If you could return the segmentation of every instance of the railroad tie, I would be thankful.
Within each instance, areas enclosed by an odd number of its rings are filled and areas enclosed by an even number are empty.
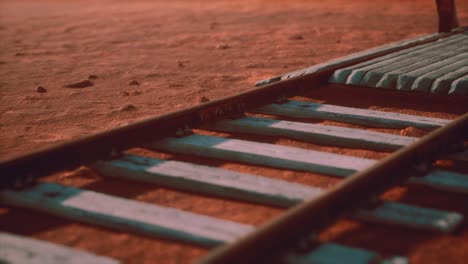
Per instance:
[[[143,235],[186,242],[206,247],[212,247],[227,242],[231,242],[253,230],[251,226],[214,218],[180,210],[126,199],[92,191],[84,190],[52,183],[42,183],[21,191],[5,190],[0,190],[0,199],[1,203],[8,206],[26,208],[47,213],[75,221],[126,231],[135,232]]]
[[[230,198],[268,205],[283,207],[287,207],[298,203],[304,200],[316,197],[323,191],[319,188],[304,186],[300,184],[254,175],[236,172],[219,168],[172,160],[163,160],[132,155],[126,155],[117,159],[106,161],[99,161],[92,167],[99,173],[109,177],[114,177],[127,180],[158,184],[164,186],[181,190],[189,191],[226,198]]]
[[[244,140],[232,139],[194,134],[192,135],[180,138],[166,138],[146,145],[150,148],[163,151],[182,154],[190,154],[199,156],[267,166],[277,168],[289,169],[319,173],[323,173],[329,175],[345,177],[356,171],[367,168],[374,164],[375,160],[368,159],[305,149]]]
[[[234,133],[244,133],[256,135],[271,136],[280,136],[294,139],[306,142],[342,147],[357,148],[361,148],[382,151],[392,151],[408,145],[416,141],[417,138],[370,131],[362,129],[358,129],[318,124],[314,124],[255,117],[244,117],[244,118],[232,120],[224,120],[213,123],[205,127],[211,130]]]
[[[0,263],[7,263],[50,264],[79,264],[84,263],[107,264],[116,264],[121,262],[111,258],[102,256],[97,256],[81,250],[74,249],[44,241],[20,236],[4,232],[0,232]]]
[[[254,113],[282,116],[285,117],[327,120],[362,125],[370,127],[395,128],[400,129],[411,126],[426,130],[433,130],[449,123],[450,120],[412,115],[355,108],[315,103],[290,100],[283,104],[271,104],[253,109]]]
[[[416,185],[420,185],[440,190],[445,191],[464,194],[468,194],[468,175],[460,173],[450,171],[442,170],[436,170],[429,173],[419,177],[411,177],[408,182],[408,183]]]
[[[289,207],[310,199],[315,199],[327,191],[323,189],[254,175],[240,173],[218,168],[171,160],[162,160],[131,155],[127,155],[118,159],[107,161],[100,161],[92,167],[105,176],[146,183],[153,183],[183,191],[190,191],[206,195],[239,200],[282,207]],[[463,216],[457,213],[414,206],[393,202],[382,201],[378,202],[372,201],[366,208],[358,211],[354,216],[362,220],[377,223],[383,223],[415,229],[445,232],[449,232],[456,228],[463,221]],[[414,184],[421,184],[448,191],[453,191],[452,187],[459,188],[454,191],[467,190],[468,177],[464,175],[457,175],[462,178],[456,178],[455,173],[436,171],[424,177],[418,177]],[[450,181],[442,178],[448,174],[453,176]],[[461,179],[465,180],[465,187],[460,186]]]

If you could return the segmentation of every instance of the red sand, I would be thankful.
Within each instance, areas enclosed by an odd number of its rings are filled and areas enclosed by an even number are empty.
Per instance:
[[[253,88],[255,81],[396,40],[434,32],[437,27],[435,7],[432,0],[404,1],[349,1],[345,0],[313,1],[209,1],[0,1],[0,139],[0,161],[61,141],[86,135],[196,104],[201,96],[215,99]],[[96,228],[18,209],[1,209],[0,228],[16,233],[27,235],[118,258],[127,263],[186,263],[205,254],[206,250],[178,243]],[[104,179],[85,168],[72,172],[58,173],[46,179],[103,192],[255,225],[263,223],[280,213],[279,209],[179,192],[155,186]],[[429,234],[360,224],[345,219],[325,232],[322,238],[377,250],[386,255],[395,254],[408,255],[413,263],[461,263],[468,258],[468,231],[466,227],[454,235]],[[341,87],[313,90],[304,99],[359,107],[450,118],[466,111],[461,100],[442,100],[435,98],[382,94],[377,92],[352,90]],[[179,159],[191,160],[235,170],[284,179],[327,188],[339,181],[334,178],[319,175],[187,157],[175,156]],[[397,188],[386,194],[386,198],[468,213],[463,197],[438,193],[429,190]],[[276,143],[374,158],[382,158],[387,153],[323,147],[279,138]],[[461,24],[468,25],[468,2],[457,1]],[[64,88],[64,86],[86,80],[91,74],[94,85],[82,88]],[[147,155],[164,155],[136,149],[132,151]],[[38,93],[36,87],[43,86],[48,92]],[[140,85],[128,85],[135,79]],[[398,130],[386,132],[406,133]]]

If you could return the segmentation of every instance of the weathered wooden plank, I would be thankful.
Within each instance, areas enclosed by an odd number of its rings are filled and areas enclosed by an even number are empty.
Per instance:
[[[293,205],[306,199],[315,197],[321,193],[321,189],[260,176],[245,174],[213,167],[198,165],[185,162],[166,160],[161,160],[129,155],[123,157],[115,160],[98,162],[93,166],[98,172],[107,176],[159,184],[168,187],[222,197],[238,199],[251,202],[284,207]]]
[[[446,38],[440,39],[436,41],[427,43],[409,48],[401,50],[379,57],[356,64],[337,70],[334,73],[330,79],[330,82],[335,83],[345,83],[350,78],[348,78],[353,71],[360,68],[365,67],[390,59],[416,51],[423,49],[431,49],[440,47],[440,43],[448,45],[452,44],[455,41],[461,40],[465,37],[461,34],[457,34]]]
[[[467,58],[453,63],[448,64],[438,69],[425,74],[415,79],[412,86],[411,85],[411,90],[416,91],[425,92],[429,92],[434,81],[438,78],[447,75],[456,71],[464,68],[468,68],[468,52],[467,54]]]
[[[466,77],[462,77],[454,81],[451,85],[449,92],[449,94],[454,95],[467,95],[468,93],[468,76],[464,76]]]
[[[31,188],[20,191],[6,190],[0,191],[0,202],[6,206],[21,207],[43,212],[81,222],[105,227],[120,230],[140,233],[147,236],[182,241],[208,247],[215,246],[227,242],[231,242],[253,230],[252,226],[221,220],[184,211],[126,199],[95,192],[49,183],[41,183]]]
[[[457,43],[453,45],[447,46],[442,47],[436,51],[423,54],[419,56],[414,56],[406,58],[403,58],[392,63],[386,64],[384,66],[370,70],[363,76],[359,85],[371,87],[377,87],[377,85],[385,74],[391,72],[395,70],[399,70],[403,68],[409,68],[413,65],[417,63],[425,62],[426,65],[448,58],[454,55],[464,51],[468,51],[468,40],[461,43]]]
[[[364,264],[377,263],[380,258],[379,254],[375,252],[366,250],[364,249],[349,247],[333,243],[324,243],[319,245],[310,252],[306,254],[300,255],[290,255],[285,263],[292,264],[340,264],[344,263],[351,264]]]
[[[382,71],[389,71],[402,68],[412,64],[417,63],[423,60],[429,59],[429,61],[438,61],[434,58],[445,59],[448,53],[452,52],[456,53],[449,47],[444,47],[443,51],[444,50],[449,51],[441,56],[436,53],[430,53],[424,56],[409,58],[406,60],[397,61],[380,68],[373,70],[367,71],[361,80],[359,85],[363,86],[372,87],[376,87],[379,82],[384,75]],[[468,46],[465,46],[464,47],[464,51],[468,51]],[[464,44],[468,45],[468,41]]]
[[[80,264],[84,263],[107,264],[116,264],[120,261],[107,257],[99,256],[80,250],[74,249],[60,245],[55,244],[48,242],[7,233],[0,232],[0,263],[4,263],[19,264],[23,263],[34,264]]]
[[[364,169],[374,164],[375,160],[342,155],[324,152],[303,149],[299,148],[234,139],[200,135],[196,134],[181,138],[168,138],[148,144],[148,146],[155,149],[169,152],[194,155],[213,158],[268,166],[272,167],[320,173],[337,176],[347,176],[356,171]]]
[[[331,69],[345,63],[351,63],[362,60],[368,58],[373,58],[393,51],[397,51],[402,49],[411,47],[415,45],[426,43],[426,42],[439,39],[443,35],[437,34],[431,34],[414,38],[400,41],[377,47],[369,49],[359,52],[355,53],[323,63],[319,64],[303,69],[285,74],[281,76],[281,80],[287,79],[320,71],[325,70]]]
[[[398,77],[401,75],[420,69],[428,65],[431,65],[447,59],[449,59],[455,56],[461,52],[467,51],[466,46],[460,49],[451,50],[447,52],[437,56],[425,59],[418,61],[413,61],[415,62],[406,66],[389,71],[385,71],[375,86],[379,88],[387,88],[396,89]],[[375,71],[379,74],[379,69]]]
[[[376,127],[397,128],[404,128],[410,126],[428,130],[432,130],[449,123],[450,120],[403,114],[354,108],[322,104],[308,102],[294,101],[289,101],[283,104],[271,104],[252,110],[257,113],[297,118],[307,118],[325,120],[329,120],[347,123]]]
[[[447,65],[451,65],[455,64],[459,65],[463,65],[467,63],[468,56],[468,52],[464,52],[457,55],[447,59],[431,64],[410,72],[403,74],[399,76],[396,83],[398,85],[396,86],[398,90],[411,90],[412,87],[417,78],[430,72],[435,71]]]
[[[391,43],[366,50],[328,61],[323,63],[318,64],[302,69],[264,80],[258,81],[256,84],[257,87],[272,83],[278,81],[305,75],[326,71],[346,66],[350,64],[358,63],[364,60],[368,60],[392,52],[433,41],[449,36],[448,34],[443,34],[438,33],[434,34],[426,35]]]
[[[207,128],[214,130],[235,133],[246,133],[258,135],[277,136],[282,136],[308,142],[337,146],[355,148],[363,148],[377,150],[388,151],[397,149],[412,143],[418,138],[369,131],[362,129],[357,129],[317,124],[304,123],[253,117],[244,117],[244,118],[233,120],[223,120],[209,125]]]
[[[326,191],[324,189],[305,186],[251,175],[248,175],[182,162],[157,160],[135,156],[126,156],[120,159],[106,162],[100,162],[95,168],[106,176],[115,177],[136,181],[156,183],[182,190],[187,190],[219,197],[226,197],[239,199],[252,202],[283,207],[288,207],[309,199],[314,199]],[[392,224],[413,228],[414,224],[413,219],[407,216],[402,217],[395,216],[395,210],[384,203],[370,210],[363,209],[355,216],[360,219],[364,213],[363,220],[372,222]],[[425,215],[425,208],[405,205],[405,209]],[[439,227],[435,226],[434,230],[439,232]],[[433,217],[429,214],[425,219]],[[428,229],[426,222],[424,228]],[[444,216],[449,213],[445,212]]]
[[[356,212],[354,216],[368,221],[377,222],[394,225],[400,225],[404,227],[422,230],[445,232],[450,232],[457,228],[463,221],[463,215],[455,212],[451,212],[427,208],[412,206],[394,202],[382,201],[377,204],[373,209],[363,209]]]
[[[467,66],[460,68],[453,72],[447,74],[443,76],[436,79],[433,83],[430,90],[431,93],[442,94],[448,94],[449,91],[453,82],[458,79],[465,76],[468,76],[468,66]]]
[[[459,193],[468,194],[468,175],[454,172],[441,170],[437,170],[430,173],[424,176],[418,177],[413,177],[409,179],[409,183],[414,184],[426,186],[440,190]]]
[[[404,61],[420,57],[425,54],[439,53],[448,48],[452,48],[468,37],[461,35],[454,35],[454,36],[446,38],[433,42],[403,50],[380,57],[358,64],[335,71],[335,72],[330,82],[351,84],[354,85],[360,85],[362,79],[367,72],[392,63]]]

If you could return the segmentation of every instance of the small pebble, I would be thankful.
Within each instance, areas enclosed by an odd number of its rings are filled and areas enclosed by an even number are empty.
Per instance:
[[[36,92],[39,93],[46,93],[47,91],[47,89],[41,86],[39,86],[36,88]]]
[[[125,91],[121,92],[120,91],[120,95],[126,97],[124,96],[129,96],[130,95],[129,92]]]
[[[210,29],[215,29],[219,24],[216,22],[212,22],[210,25]]]
[[[98,78],[98,76],[96,75],[89,75],[88,78],[89,80],[93,80]]]
[[[94,84],[94,83],[88,80],[84,80],[76,83],[70,84],[69,84],[64,87],[68,88],[83,88],[91,86],[95,85]]]
[[[130,104],[127,104],[123,106],[118,110],[121,111],[134,111],[138,109],[134,106],[135,105]]]
[[[177,61],[178,67],[182,68],[185,67],[184,63],[181,61]]]
[[[216,49],[227,49],[231,47],[227,44],[218,44],[216,47]]]
[[[198,104],[203,104],[201,103],[209,102],[210,100],[210,99],[204,96],[198,96],[196,100]]]
[[[295,34],[291,36],[288,38],[291,40],[302,40],[305,38],[300,34]]]
[[[131,85],[140,85],[140,83],[138,82],[139,81],[133,80],[128,84]]]
[[[427,132],[427,131],[414,127],[411,126],[406,128],[400,131],[400,135],[404,136],[419,137],[423,136],[428,133]]]

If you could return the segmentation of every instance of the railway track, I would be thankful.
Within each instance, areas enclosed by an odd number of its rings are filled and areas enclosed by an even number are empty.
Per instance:
[[[381,247],[370,244],[355,242],[330,235],[330,228],[343,219],[384,232],[395,232],[402,241],[408,231],[409,237],[439,234],[459,241],[466,237],[466,196],[468,192],[468,180],[465,149],[468,135],[465,72],[456,67],[466,68],[465,47],[466,29],[459,28],[447,33],[440,33],[395,43],[259,82],[256,89],[244,93],[41,150],[0,164],[1,185],[0,204],[11,211],[25,209],[31,214],[39,212],[85,224],[164,241],[171,241],[214,250],[201,259],[202,263],[407,263],[413,252],[404,246],[393,248],[383,242]],[[264,208],[284,208],[285,213],[258,228],[254,225],[226,219],[222,208],[209,216],[179,208],[172,208],[115,194],[104,186],[102,192],[90,188],[68,185],[58,172],[82,166],[88,166],[85,170],[129,185],[154,186],[217,200],[243,203],[260,205]],[[10,230],[22,230],[6,220],[0,238],[0,258],[8,262],[67,263],[117,263],[115,259],[103,257],[15,234]],[[374,110],[338,103],[328,103],[334,92],[361,97],[360,101],[407,100],[390,104],[392,110],[415,103],[424,113],[429,107],[458,118],[453,120],[389,111]],[[349,87],[327,88],[326,81],[379,88],[385,74],[405,67],[409,70],[393,77],[411,76],[413,86],[407,84],[401,90],[409,90],[457,95],[438,97],[422,94]],[[409,64],[424,60],[416,56],[424,56],[428,63],[446,56],[448,66],[459,65],[448,72],[419,71],[416,76]],[[413,192],[428,197],[444,198],[440,201],[406,202],[402,197]],[[425,51],[441,48],[441,53],[427,58]],[[416,131],[426,135],[422,137],[400,134],[407,131]],[[375,239],[386,239],[375,232]],[[464,240],[459,248],[468,248]],[[401,64],[390,67],[392,62]]]

